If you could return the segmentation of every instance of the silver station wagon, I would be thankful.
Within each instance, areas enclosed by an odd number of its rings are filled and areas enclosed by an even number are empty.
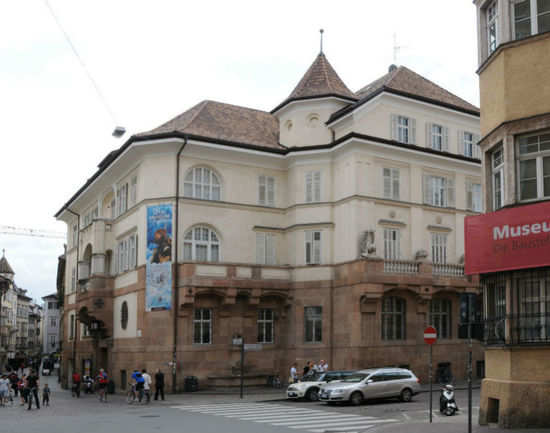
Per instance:
[[[337,383],[328,383],[322,386],[319,392],[319,397],[320,401],[331,403],[340,402],[350,402],[354,405],[359,405],[365,400],[383,398],[392,398],[397,397],[406,402],[410,402],[414,394],[420,393],[420,381],[410,370],[397,368],[379,368],[375,369],[360,370],[348,376],[343,378]]]

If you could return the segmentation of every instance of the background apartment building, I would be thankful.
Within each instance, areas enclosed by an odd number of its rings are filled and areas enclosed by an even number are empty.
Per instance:
[[[105,367],[123,388],[133,368],[175,368],[179,389],[185,375],[192,374],[211,385],[235,384],[241,355],[231,342],[238,335],[248,343],[262,343],[262,350],[246,354],[247,381],[265,381],[268,374],[286,377],[290,364],[326,358],[331,368],[346,369],[385,365],[407,365],[427,379],[428,352],[421,335],[427,324],[435,324],[440,338],[434,349],[435,361],[449,363],[456,378],[465,377],[466,352],[457,337],[459,293],[477,292],[477,279],[463,276],[463,217],[482,211],[478,109],[407,68],[392,66],[385,76],[354,93],[349,90],[321,52],[288,98],[270,112],[205,100],[157,129],[131,137],[122,147],[106,156],[93,176],[55,215],[67,224],[69,244],[66,253],[63,360],[67,367],[86,371]],[[475,360],[482,362],[482,351],[475,347]]]
[[[546,407],[546,397],[550,391],[550,373],[547,367],[550,350],[550,238],[547,233],[550,229],[550,118],[550,79],[547,73],[550,63],[550,0],[497,0],[489,1],[477,0],[480,92],[481,96],[481,142],[486,210],[493,213],[468,220],[467,266],[470,274],[481,274],[485,308],[486,378],[482,385],[479,422],[483,424],[494,422],[505,427],[550,427]]]
[[[60,309],[58,303],[58,298],[56,293],[45,296],[42,298],[43,302],[43,327],[41,343],[43,353],[46,354],[57,353],[59,349],[60,313]]]

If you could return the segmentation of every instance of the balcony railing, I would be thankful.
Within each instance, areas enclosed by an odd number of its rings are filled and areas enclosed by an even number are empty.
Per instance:
[[[414,261],[394,260],[384,260],[384,273],[398,273],[411,274],[415,274],[419,272],[419,263]]]
[[[487,345],[501,345],[505,344],[516,345],[520,344],[525,345],[550,344],[550,313],[526,313],[522,314],[513,314],[497,318],[489,318],[484,321],[484,339]]]
[[[464,266],[456,264],[439,264],[433,263],[432,268],[432,274],[436,275],[449,276],[464,277]]]

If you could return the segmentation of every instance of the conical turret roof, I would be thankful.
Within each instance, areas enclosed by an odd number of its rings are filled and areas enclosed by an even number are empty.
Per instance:
[[[0,258],[0,274],[9,274],[13,275],[15,274],[9,263],[5,257],[4,253],[2,256],[2,258]]]
[[[358,99],[356,95],[348,88],[338,75],[327,59],[322,51],[316,58],[297,85],[288,97],[271,112],[275,112],[293,100],[308,99],[318,97],[334,96],[347,99],[352,102]]]

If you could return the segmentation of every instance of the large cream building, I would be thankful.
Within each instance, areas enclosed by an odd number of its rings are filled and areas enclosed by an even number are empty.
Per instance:
[[[124,387],[133,368],[174,370],[179,390],[186,375],[198,375],[201,385],[234,385],[240,358],[239,348],[232,345],[233,337],[242,336],[246,343],[262,343],[262,350],[246,353],[245,370],[247,383],[264,383],[268,375],[279,374],[286,379],[291,363],[327,359],[331,368],[346,369],[385,365],[408,365],[426,381],[429,352],[421,337],[425,325],[435,324],[440,336],[434,349],[435,365],[448,362],[455,378],[465,377],[466,349],[457,337],[459,293],[477,292],[478,280],[463,276],[463,217],[482,211],[478,109],[405,67],[392,67],[384,76],[354,93],[343,82],[321,52],[288,98],[270,112],[210,101],[202,102],[154,130],[134,136],[100,163],[98,170],[55,215],[67,224],[68,235],[64,311],[63,371],[106,368],[119,386]],[[166,281],[164,275],[146,282],[150,261],[163,261],[168,257],[173,262],[168,309],[150,308],[147,290]],[[149,227],[151,213],[167,204],[173,216],[164,233],[171,233],[171,243],[155,244]],[[474,358],[482,371],[482,351],[476,345]]]

